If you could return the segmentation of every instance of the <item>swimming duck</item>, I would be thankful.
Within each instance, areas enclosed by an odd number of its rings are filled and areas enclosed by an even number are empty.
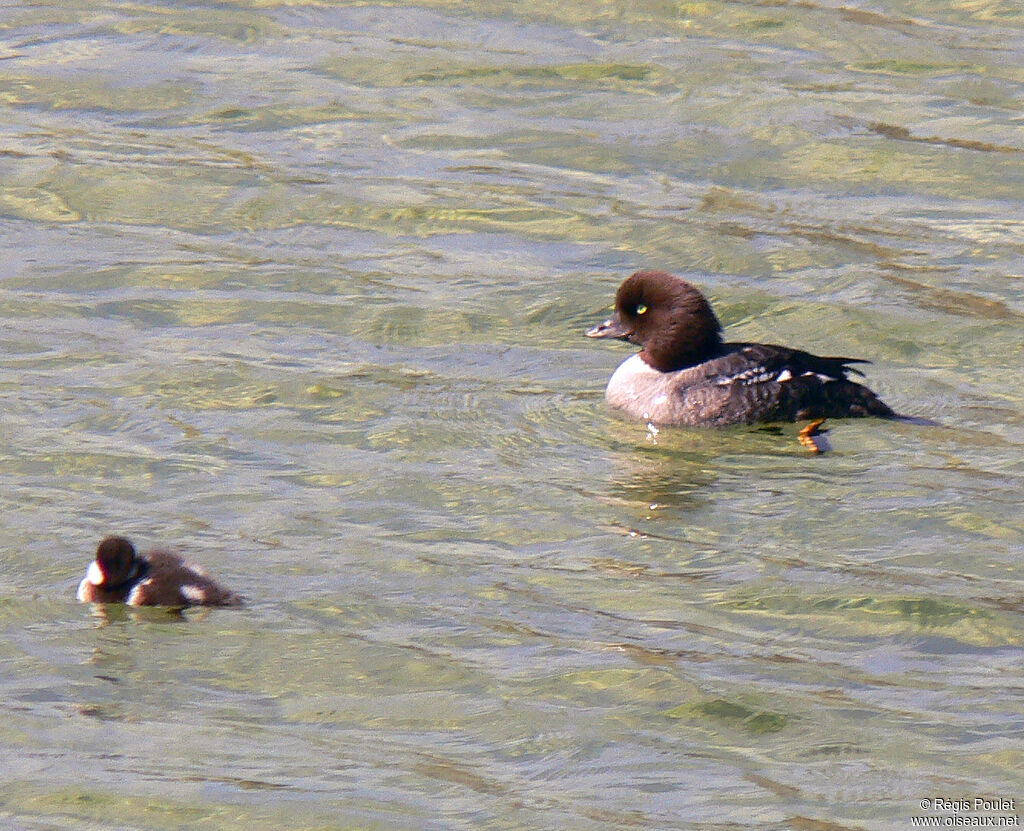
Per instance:
[[[186,563],[176,555],[161,551],[152,551],[140,556],[129,539],[111,535],[100,542],[95,556],[78,588],[77,595],[79,601],[93,603],[124,603],[135,606],[165,606],[179,608],[189,606],[240,606],[242,601],[239,596],[217,584],[201,568]]]
[[[606,399],[611,407],[655,425],[715,426],[843,417],[898,417],[873,391],[849,378],[849,374],[864,375],[851,364],[869,363],[862,359],[817,356],[801,350],[770,344],[723,342],[722,327],[707,300],[693,284],[663,271],[641,270],[628,277],[618,288],[613,316],[586,332],[587,337],[623,339],[641,347],[641,351],[624,361],[613,374],[606,388]]]

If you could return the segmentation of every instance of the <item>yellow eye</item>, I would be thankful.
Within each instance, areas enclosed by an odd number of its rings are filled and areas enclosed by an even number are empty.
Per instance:
[[[649,308],[644,304],[639,304],[636,309],[636,314],[641,315],[645,313]]]

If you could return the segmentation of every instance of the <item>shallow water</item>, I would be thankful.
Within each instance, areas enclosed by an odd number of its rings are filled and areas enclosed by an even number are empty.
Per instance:
[[[82,2],[6,5],[0,13],[0,422],[0,818],[5,829],[136,829],[907,828],[913,816],[1018,816],[1024,791],[1022,488],[1021,275],[1024,271],[1024,13],[1011,2],[694,3],[134,4]],[[629,347],[585,341],[581,331],[605,315],[619,280],[641,265],[687,274],[711,295],[730,336],[872,359],[868,382],[896,409],[943,425],[832,422],[832,454],[810,458],[795,440],[796,427],[651,433],[604,410],[602,386]],[[98,538],[112,531],[182,551],[249,598],[246,609],[170,613],[83,607],[72,596]],[[922,799],[1015,798],[1007,810],[921,809]]]

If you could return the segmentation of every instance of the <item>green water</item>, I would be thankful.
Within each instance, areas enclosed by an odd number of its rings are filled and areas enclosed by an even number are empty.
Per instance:
[[[122,3],[81,0],[0,7],[0,826],[6,829],[898,829],[955,811],[921,808],[922,799],[1015,798],[1015,809],[959,811],[961,819],[1019,815],[1024,792],[1024,520],[1021,276],[1024,272],[1024,13],[1015,2],[683,3]],[[833,422],[830,455],[808,457],[793,428],[650,432],[606,412],[602,387],[630,347],[587,341],[581,331],[606,315],[618,282],[636,267],[665,267],[704,286],[732,337],[871,359],[868,384],[896,409],[943,425]],[[115,532],[184,552],[249,599],[246,609],[186,613],[89,609],[73,595],[99,537]]]

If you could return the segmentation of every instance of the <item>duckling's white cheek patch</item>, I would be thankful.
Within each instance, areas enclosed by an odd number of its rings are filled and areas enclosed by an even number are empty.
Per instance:
[[[104,574],[96,561],[93,561],[88,567],[85,580],[90,584],[96,586],[101,586],[104,582]]]

